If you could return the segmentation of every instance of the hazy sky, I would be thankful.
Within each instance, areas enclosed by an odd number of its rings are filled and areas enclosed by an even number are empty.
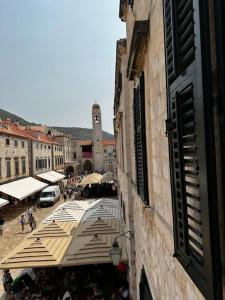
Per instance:
[[[116,40],[125,36],[125,27],[118,17],[119,5],[119,0],[0,0],[0,108],[10,111],[30,121],[52,125],[91,127],[91,106],[95,100],[101,105],[103,116],[103,129],[112,132],[115,60],[116,48]]]

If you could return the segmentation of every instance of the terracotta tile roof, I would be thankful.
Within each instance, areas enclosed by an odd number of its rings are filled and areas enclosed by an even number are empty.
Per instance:
[[[10,119],[5,119],[7,120],[2,121],[3,126],[1,127],[0,128],[0,134],[6,134],[20,137],[25,138],[31,140],[38,141],[44,143],[58,145],[62,146],[62,145],[46,135],[42,132],[48,127],[44,126],[22,126],[12,122]]]
[[[103,140],[102,143],[104,145],[115,145],[115,140],[113,139],[109,139],[111,140]]]
[[[31,136],[37,141],[44,143],[51,144],[54,142],[51,140],[45,135],[38,131],[30,130],[25,130],[25,132]]]
[[[1,127],[0,129],[0,133],[5,134],[16,136],[28,139],[30,139],[30,136],[28,135],[16,125],[14,124],[8,124],[7,127]]]

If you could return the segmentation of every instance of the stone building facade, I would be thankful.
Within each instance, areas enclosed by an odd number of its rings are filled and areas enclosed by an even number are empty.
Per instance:
[[[117,41],[115,81],[114,122],[116,141],[118,190],[121,204],[125,213],[125,231],[131,230],[131,239],[126,241],[129,260],[129,280],[132,299],[223,299],[222,292],[224,277],[220,262],[224,265],[224,214],[220,209],[225,205],[221,187],[207,179],[205,164],[213,173],[219,183],[224,170],[215,162],[221,158],[215,155],[221,146],[218,140],[219,118],[223,119],[224,115],[218,116],[206,104],[194,122],[191,121],[193,111],[198,112],[202,94],[198,94],[194,104],[195,108],[183,116],[186,108],[192,108],[191,100],[196,95],[188,96],[192,87],[199,91],[208,79],[203,76],[198,86],[195,80],[182,90],[173,94],[176,80],[180,80],[179,90],[185,84],[184,80],[190,80],[192,69],[196,68],[194,74],[207,67],[211,68],[208,75],[219,67],[214,60],[210,66],[210,56],[204,57],[207,63],[200,64],[198,53],[200,46],[189,48],[188,60],[181,64],[179,68],[188,68],[182,73],[170,73],[173,66],[170,60],[173,54],[175,41],[170,40],[173,35],[169,30],[177,30],[171,22],[174,14],[182,19],[178,21],[187,20],[182,25],[187,36],[180,45],[184,45],[185,41],[199,43],[198,34],[200,29],[202,38],[208,32],[208,40],[212,37],[213,25],[215,20],[207,6],[204,8],[198,5],[201,1],[178,1],[136,0],[130,1],[120,0],[119,18],[126,23],[127,38]],[[200,136],[192,138],[192,128],[198,123],[206,110],[215,119],[207,124],[208,143],[198,142],[197,147],[193,146],[195,139],[204,137],[203,121],[196,130]],[[205,19],[204,30],[195,26],[201,20],[202,14],[210,19]],[[213,191],[214,210],[210,209],[211,201],[205,191]],[[218,46],[213,38],[211,48],[203,47],[205,53]],[[215,1],[207,1],[208,5],[216,9]],[[177,148],[177,140],[183,143],[183,148]],[[207,148],[209,144],[216,149],[214,153]],[[219,91],[216,80],[213,79],[215,90]],[[173,11],[174,6],[179,2],[179,10]],[[178,109],[179,102],[188,106]],[[202,163],[205,151],[208,159]],[[180,127],[185,128],[181,137]],[[182,114],[177,118],[175,112]],[[209,86],[211,81],[204,86]],[[170,121],[174,117],[176,121]]]
[[[30,163],[30,176],[34,176],[39,174],[42,173],[50,171],[53,169],[53,148],[52,150],[53,145],[52,141],[46,136],[42,133],[38,131],[32,130],[25,130],[25,131],[30,137],[30,147],[29,151]]]
[[[0,182],[1,184],[9,182],[15,180],[20,179],[24,177],[29,176],[29,164],[28,147],[29,141],[26,135],[20,132],[15,124],[14,125],[10,124],[9,120],[7,120],[3,123],[1,120],[0,129]]]

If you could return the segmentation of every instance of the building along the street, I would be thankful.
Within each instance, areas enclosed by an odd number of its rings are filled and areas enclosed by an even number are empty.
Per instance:
[[[10,118],[4,121],[0,121],[0,182],[1,184],[9,182],[15,180],[20,179],[24,177],[29,176],[29,167],[28,146],[29,140],[25,133],[20,130],[16,124],[11,123]]]
[[[224,58],[222,21],[224,12],[222,1],[195,1],[120,0],[119,18],[126,23],[126,39],[122,39],[117,42],[115,81],[114,120],[117,156],[118,190],[124,213],[125,230],[131,230],[131,238],[127,240],[127,250],[129,258],[129,280],[132,299],[144,300],[149,299],[187,299],[191,300],[210,299],[223,299],[224,267],[224,196],[223,185],[225,170],[224,137],[225,101]],[[220,109],[215,105],[220,98]],[[215,19],[213,12],[217,15]]]
[[[30,137],[30,160],[30,176],[34,176],[38,174],[46,172],[51,171],[53,166],[52,162],[53,152],[52,148],[53,144],[52,140],[48,138],[49,137],[39,131],[34,130],[28,128],[24,130]]]
[[[63,167],[65,175],[78,175],[78,174],[80,170],[80,165],[78,161],[73,155],[73,140],[70,136],[63,133],[59,132],[55,130],[50,129],[53,135],[55,141],[60,144],[63,145],[63,155],[64,167]]]
[[[63,149],[64,149],[62,144],[55,142],[53,138],[52,147],[52,153],[53,151],[52,158],[53,167],[52,169],[61,173],[64,173],[64,153]]]

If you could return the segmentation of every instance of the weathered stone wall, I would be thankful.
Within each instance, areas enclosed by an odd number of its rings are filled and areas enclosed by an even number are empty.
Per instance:
[[[139,299],[139,286],[141,270],[144,265],[153,299],[179,299],[199,300],[204,298],[176,258],[173,257],[174,249],[171,191],[170,185],[168,141],[165,135],[165,121],[167,117],[166,82],[165,70],[164,49],[163,12],[162,1],[154,0],[135,0],[133,10],[128,5],[127,18],[127,54],[129,56],[134,20],[144,20],[149,19],[149,34],[147,50],[145,57],[143,70],[145,74],[145,105],[146,127],[147,156],[149,194],[150,206],[146,207],[136,192],[136,185],[134,139],[133,116],[133,88],[138,82],[138,78],[133,81],[128,82],[126,78],[127,56],[125,55],[121,68],[123,76],[123,89],[120,98],[120,105],[119,109],[123,114],[125,133],[124,140],[130,139],[124,143],[124,156],[125,166],[123,170],[118,164],[118,172],[119,190],[125,204],[127,224],[125,229],[134,230],[134,237],[128,245],[129,262],[135,262],[135,268],[131,266],[133,274],[129,274],[130,279],[136,280],[135,288],[133,281],[131,285],[132,299]],[[117,138],[117,150],[120,146]],[[135,252],[131,248],[135,246]]]
[[[16,137],[9,135],[1,134],[0,137],[0,155],[1,163],[0,182],[1,184],[10,180],[15,180],[20,178],[21,177],[29,176],[29,172],[28,153],[28,140],[20,138],[21,137]],[[7,178],[6,169],[6,158],[10,158],[11,160],[11,176]],[[19,175],[15,175],[15,158],[18,158],[19,162]],[[24,159],[25,157],[26,167],[26,173],[23,174],[22,169],[22,158]],[[9,138],[10,142],[9,146],[6,145],[6,138]],[[14,143],[16,139],[18,141],[18,145],[17,147]],[[22,147],[22,140],[24,143],[24,147]]]

